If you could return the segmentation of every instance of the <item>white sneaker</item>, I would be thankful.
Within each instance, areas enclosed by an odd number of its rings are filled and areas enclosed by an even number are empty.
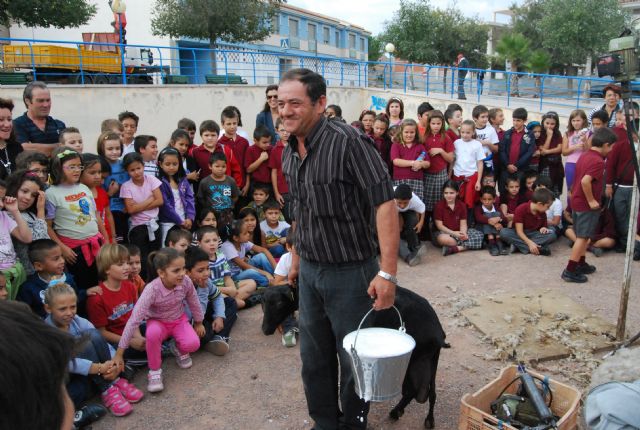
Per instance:
[[[147,388],[149,392],[153,393],[162,391],[164,389],[162,375],[162,369],[155,370],[149,370],[148,375],[148,386]]]
[[[286,347],[294,347],[297,343],[296,338],[296,334],[299,330],[296,328],[294,328],[287,331],[287,332],[282,335],[282,344]]]

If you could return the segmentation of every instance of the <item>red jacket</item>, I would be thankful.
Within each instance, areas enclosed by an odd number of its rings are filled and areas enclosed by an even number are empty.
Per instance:
[[[227,160],[226,167],[226,174],[234,179],[239,188],[243,188],[244,184],[244,178],[239,164],[233,153],[232,149],[224,145],[218,144],[213,152],[223,152]],[[209,159],[212,153],[202,145],[193,148],[192,155],[201,170],[200,173],[200,178],[203,178],[211,174],[211,171],[209,163]]]

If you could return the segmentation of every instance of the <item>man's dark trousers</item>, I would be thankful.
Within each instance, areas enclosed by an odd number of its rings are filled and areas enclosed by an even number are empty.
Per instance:
[[[373,257],[365,261],[339,264],[309,262],[301,258],[299,278],[300,351],[302,359],[302,377],[310,416],[315,422],[315,430],[366,429],[369,404],[360,399],[355,392],[354,382],[349,355],[342,347],[342,342],[345,335],[355,330],[363,317],[372,307],[372,300],[367,293],[369,284],[379,269],[377,260]],[[338,399],[338,373],[340,373],[340,394]],[[364,321],[363,327],[369,326],[371,318]],[[340,400],[341,412],[338,405]]]

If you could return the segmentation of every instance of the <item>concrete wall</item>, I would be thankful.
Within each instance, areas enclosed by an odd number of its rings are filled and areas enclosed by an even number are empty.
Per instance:
[[[179,119],[187,117],[198,123],[211,118],[219,123],[221,110],[228,105],[236,105],[242,113],[243,129],[251,134],[255,126],[255,116],[264,107],[265,95],[264,87],[247,85],[227,86],[206,85],[200,86],[79,86],[52,86],[50,88],[52,96],[52,116],[80,129],[84,139],[86,152],[95,152],[95,143],[99,135],[101,122],[105,119],[117,117],[118,113],[127,110],[135,112],[141,118],[137,133],[156,135],[161,148],[167,142]],[[336,104],[342,107],[344,118],[349,122],[357,119],[364,108],[382,112],[387,100],[393,96],[400,97],[405,103],[405,118],[416,118],[417,106],[424,101],[428,101],[437,109],[444,111],[449,103],[456,102],[462,105],[465,119],[470,119],[475,102],[435,98],[390,91],[360,88],[328,87],[328,104]],[[15,104],[14,117],[21,115],[25,109],[21,100],[23,87],[1,87],[0,97],[12,98]],[[511,126],[511,109],[502,107],[505,113],[504,129]],[[539,120],[540,113],[530,112],[530,120]],[[561,117],[561,130],[567,122],[567,118]]]
[[[232,86],[90,86],[82,87],[66,86],[50,86],[52,101],[52,116],[65,122],[66,126],[74,126],[79,128],[83,137],[85,150],[89,152],[95,152],[96,142],[100,132],[100,124],[104,119],[117,117],[118,113],[127,110],[135,112],[140,118],[138,133],[157,136],[161,149],[167,143],[179,120],[184,117],[192,118],[197,124],[208,119],[212,119],[219,123],[221,110],[228,105],[236,105],[242,113],[243,129],[251,135],[255,126],[256,114],[262,110],[265,100],[265,88],[244,85]],[[364,89],[330,88],[327,94],[332,103],[341,105],[346,113],[346,118],[356,118],[366,103],[366,93]],[[0,97],[13,99],[16,106],[13,113],[14,118],[22,114],[25,110],[22,100],[23,87],[1,87]]]

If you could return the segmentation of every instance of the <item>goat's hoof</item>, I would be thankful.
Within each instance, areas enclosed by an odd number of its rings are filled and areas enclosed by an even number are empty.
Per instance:
[[[402,409],[395,409],[394,407],[394,409],[390,411],[389,415],[390,419],[394,420],[395,421],[402,417],[404,413],[404,410]]]
[[[434,419],[432,418],[427,417],[424,422],[424,425],[425,429],[433,429],[434,427]]]

